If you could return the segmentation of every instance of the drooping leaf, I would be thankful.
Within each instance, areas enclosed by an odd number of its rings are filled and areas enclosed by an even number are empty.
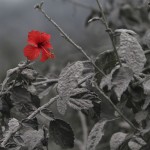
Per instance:
[[[117,150],[121,144],[125,141],[127,134],[122,132],[116,132],[118,133],[113,134],[110,140],[110,150]]]
[[[104,121],[96,123],[92,129],[88,137],[87,144],[86,143],[87,147],[86,150],[95,150],[96,148],[96,147],[102,138],[104,134],[104,128],[107,122],[105,119]]]
[[[136,38],[135,37],[134,38],[135,34],[133,31],[124,29],[119,29],[115,31],[117,32],[115,33],[121,33],[120,36],[120,46],[118,50],[118,53],[123,62],[127,64],[129,68],[130,67],[133,71],[133,72],[137,74],[141,72],[142,72],[144,66],[146,62],[146,58],[143,50]]]
[[[74,134],[71,127],[70,126],[70,125],[62,120],[58,119],[56,119],[50,122],[49,131],[50,139],[51,139],[57,144],[61,146],[61,147],[66,149],[67,148],[73,148],[74,144]]]
[[[121,67],[115,71],[112,75],[112,85],[115,92],[119,100],[120,100],[121,97],[123,93],[127,88],[133,77],[133,73],[131,69],[127,67]]]
[[[75,90],[76,87],[77,89],[79,82],[80,82],[84,79],[87,78],[87,79],[92,77],[94,74],[94,69],[91,63],[87,61],[78,61],[64,68],[60,74],[58,82],[58,88],[57,86],[58,92],[60,97],[57,102],[58,110],[61,114],[64,114],[67,108],[67,104],[70,99],[70,93]]]

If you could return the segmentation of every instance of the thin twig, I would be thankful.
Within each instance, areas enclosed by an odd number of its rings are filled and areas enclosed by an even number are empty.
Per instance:
[[[114,51],[114,53],[115,53],[118,60],[120,66],[122,66],[122,64],[119,56],[117,50],[114,40],[114,34],[111,28],[110,29],[106,19],[102,6],[100,2],[98,1],[100,0],[96,0],[101,14],[102,15],[102,19],[105,26],[107,32],[111,40]]]
[[[27,119],[31,119],[37,115],[40,111],[49,106],[56,101],[59,96],[54,96],[56,97],[51,98],[49,102],[46,103],[34,111],[31,115],[27,117]],[[13,130],[12,130],[9,132],[8,132],[7,136],[6,136],[1,144],[2,147],[6,147],[5,146],[9,140],[15,133],[21,129],[22,125],[20,124],[18,127]]]
[[[80,118],[81,123],[83,132],[83,147],[86,149],[87,140],[88,136],[88,129],[85,116],[84,115],[80,110],[78,113],[78,114]]]
[[[84,49],[73,41],[63,30],[52,18],[48,16],[44,10],[42,8],[43,2],[41,3],[36,5],[35,8],[36,8],[44,15],[46,19],[52,23],[56,28],[63,36],[66,40],[79,50],[92,64],[101,74],[102,76],[106,76],[104,72],[98,68],[88,55],[86,53]]]
[[[58,79],[47,79],[47,80],[39,82],[32,83],[32,85],[37,86],[38,85],[50,83],[53,84],[58,82]]]
[[[106,97],[106,94],[98,87],[96,83],[94,83],[94,84],[96,88],[99,92],[102,97],[103,97],[104,101],[106,100],[107,101],[111,104],[113,108],[117,111],[121,118],[127,122],[135,131],[140,131],[140,129],[139,129],[132,124],[132,122],[129,122],[131,121],[127,119],[123,114],[111,100],[107,95]]]

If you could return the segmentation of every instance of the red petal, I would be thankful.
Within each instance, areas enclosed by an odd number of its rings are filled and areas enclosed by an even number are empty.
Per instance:
[[[53,59],[54,58],[54,54],[53,54],[49,51],[45,49],[43,50],[42,51],[42,56],[40,60],[42,62],[43,62],[50,58]]]
[[[28,35],[28,43],[35,46],[38,46],[38,44],[41,40],[41,33],[38,31],[32,30],[34,31],[29,32]]]
[[[52,50],[52,46],[49,41],[51,37],[50,35],[46,33],[33,30],[34,31],[29,32],[28,37],[28,43],[35,46],[38,46],[39,43],[43,43],[43,47],[47,49],[47,48],[51,48]]]
[[[28,59],[32,61],[36,59],[37,59],[40,54],[40,49],[37,48],[33,46],[29,45],[27,45],[24,49],[24,54]]]
[[[49,49],[47,48],[53,49],[53,48],[50,42],[51,35],[47,34],[48,33],[41,32],[41,41],[44,45],[42,46],[46,49]]]

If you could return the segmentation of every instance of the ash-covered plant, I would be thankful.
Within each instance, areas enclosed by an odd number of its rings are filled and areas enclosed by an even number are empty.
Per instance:
[[[104,51],[94,58],[89,57],[83,48],[76,44],[62,29],[55,21],[46,14],[42,7],[43,2],[35,6],[56,28],[62,34],[64,38],[79,50],[88,60],[82,61],[80,60],[67,65],[61,71],[59,75],[55,76],[42,76],[33,68],[34,61],[41,55],[40,61],[43,62],[49,59],[56,58],[52,52],[52,46],[49,41],[51,36],[43,32],[32,30],[28,35],[28,44],[24,49],[24,54],[27,58],[27,61],[21,63],[15,68],[8,70],[5,78],[1,85],[0,100],[0,149],[5,150],[38,150],[51,149],[48,143],[53,141],[63,149],[73,148],[74,146],[81,150],[94,150],[102,148],[101,145],[108,135],[108,129],[111,130],[115,123],[118,128],[110,133],[106,141],[110,143],[107,149],[116,150],[149,150],[150,144],[150,122],[149,118],[150,106],[150,75],[149,50],[144,51],[142,45],[138,42],[137,35],[133,30],[125,29],[117,29],[113,31],[108,24],[100,2],[96,0],[99,8],[99,17],[89,18],[88,23],[96,21],[102,21],[111,40],[113,49]],[[63,116],[73,109],[80,117],[83,133],[83,140],[77,138],[70,124],[63,120],[57,117],[56,113],[53,109],[55,102],[58,112]],[[41,105],[42,99],[51,93],[54,95],[47,103]],[[145,40],[150,41],[149,35]],[[146,42],[148,48],[150,48],[148,42]],[[107,115],[104,115],[107,110]],[[91,124],[93,127],[91,130]]]

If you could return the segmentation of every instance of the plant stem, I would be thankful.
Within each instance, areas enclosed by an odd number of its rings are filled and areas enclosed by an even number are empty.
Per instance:
[[[98,71],[100,73],[101,73],[102,76],[106,76],[104,72],[98,68],[95,64],[87,54],[84,49],[73,41],[63,30],[52,18],[48,16],[44,10],[42,9],[42,5],[40,5],[44,3],[43,2],[40,4],[38,4],[34,7],[36,8],[44,15],[46,19],[52,23],[56,28],[63,36],[66,40],[79,50],[92,64]]]
[[[96,0],[101,14],[102,15],[102,19],[105,26],[107,32],[111,40],[114,51],[114,53],[115,53],[118,60],[120,66],[122,67],[122,64],[119,56],[117,50],[114,40],[114,34],[111,28],[110,29],[106,19],[102,6],[100,2],[98,1],[100,0]]]
[[[31,119],[37,115],[40,111],[49,106],[56,101],[59,96],[58,96],[51,98],[49,102],[46,103],[34,111],[31,115],[27,117],[27,119]],[[16,132],[20,130],[22,126],[21,125],[21,124],[13,130],[9,131],[8,132],[7,136],[6,136],[1,144],[2,147],[6,147],[5,146],[9,140]]]
[[[83,149],[86,149],[87,140],[88,136],[88,129],[85,116],[84,115],[80,110],[78,113],[78,114],[80,118],[81,123],[83,131],[83,145],[81,145],[85,148]]]
[[[141,130],[137,128],[131,123],[133,122],[129,122],[131,121],[127,119],[123,114],[111,100],[107,95],[106,97],[106,94],[98,87],[96,83],[94,83],[94,84],[96,88],[97,89],[104,100],[105,102],[105,100],[109,102],[112,106],[118,113],[122,119],[126,121],[135,131],[139,131]]]

